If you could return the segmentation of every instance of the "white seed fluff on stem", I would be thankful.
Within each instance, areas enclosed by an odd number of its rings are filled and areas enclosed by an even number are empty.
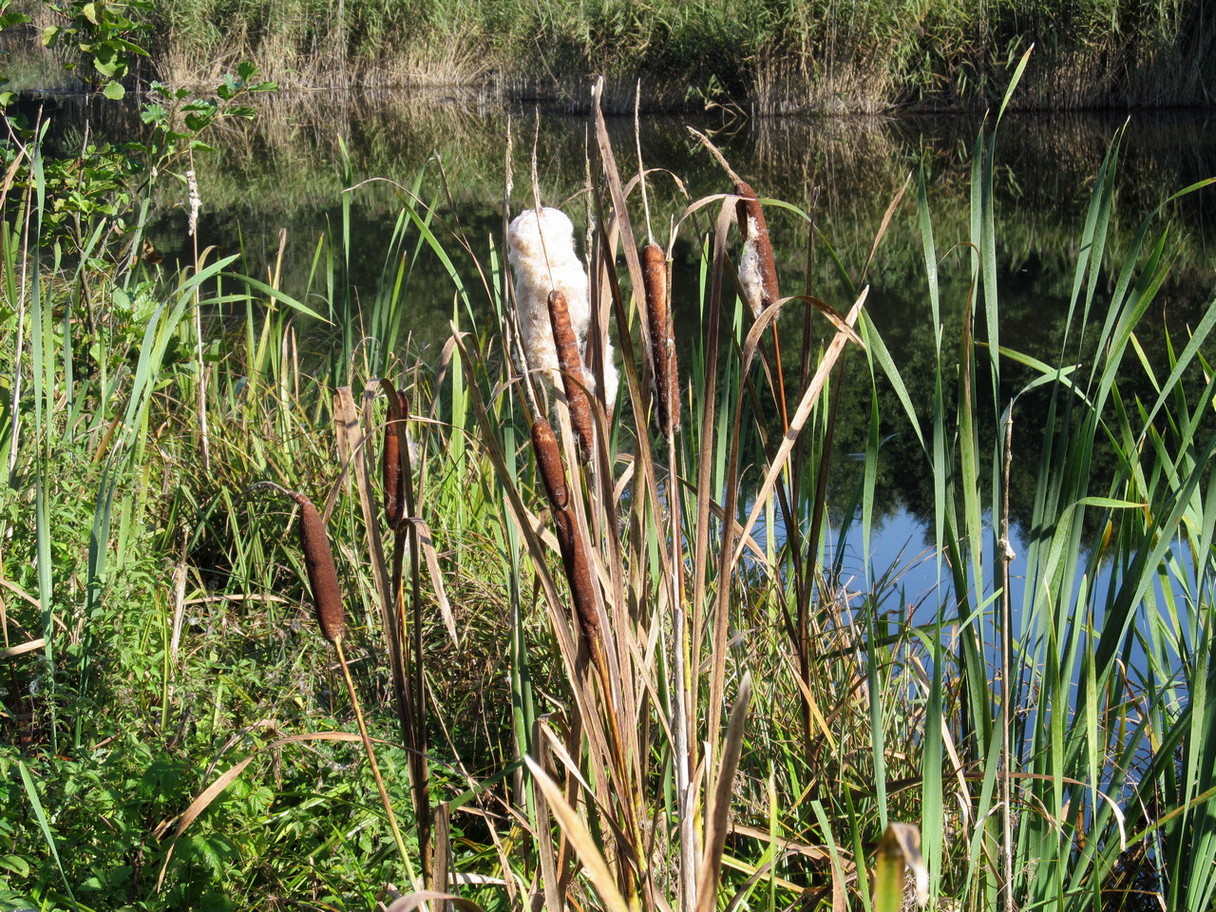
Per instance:
[[[611,416],[615,406],[619,380],[619,374],[615,364],[614,355],[610,340],[605,337],[604,346],[604,400],[607,412]]]
[[[514,273],[516,300],[522,343],[530,370],[557,371],[558,361],[547,302],[551,291],[559,289],[565,296],[574,333],[581,353],[584,349],[590,318],[589,288],[586,270],[575,252],[573,224],[561,210],[546,207],[539,210],[531,209],[523,211],[510,223],[508,230],[508,258]]]
[[[763,258],[758,241],[760,234],[760,228],[755,218],[749,215],[747,219],[747,234],[738,268],[739,280],[745,294],[746,302],[753,317],[758,317],[765,307],[772,302],[766,300]]]

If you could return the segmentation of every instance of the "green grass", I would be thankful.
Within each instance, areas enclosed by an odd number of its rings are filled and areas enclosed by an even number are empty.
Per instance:
[[[1050,361],[1003,347],[996,180],[1002,161],[999,116],[975,138],[964,214],[924,170],[872,225],[874,264],[844,260],[821,233],[808,240],[813,275],[835,271],[837,295],[783,272],[784,310],[809,327],[799,338],[752,316],[738,297],[733,199],[699,198],[675,225],[696,256],[695,319],[679,320],[683,424],[671,435],[655,427],[652,365],[635,244],[647,234],[633,151],[595,121],[592,286],[623,372],[616,403],[597,401],[591,458],[580,461],[563,394],[518,372],[502,233],[457,224],[441,174],[357,190],[396,199],[398,212],[374,294],[356,295],[351,193],[312,256],[307,294],[288,296],[276,269],[265,282],[206,252],[177,276],[131,260],[147,219],[98,207],[67,225],[46,219],[56,202],[36,142],[19,155],[3,196],[0,425],[7,484],[0,493],[4,637],[0,764],[0,907],[104,909],[372,908],[390,881],[403,893],[448,888],[481,909],[558,909],[895,908],[890,886],[871,895],[865,872],[898,889],[897,822],[917,824],[934,908],[1151,908],[1206,909],[1216,888],[1206,817],[1214,794],[1212,633],[1216,612],[1216,378],[1208,360],[1216,308],[1171,335],[1150,320],[1176,248],[1157,211],[1124,233],[1114,190],[1127,139],[1119,132],[1098,169],[1077,241],[1071,306]],[[292,506],[256,481],[304,493],[323,510],[346,597],[345,651],[404,840],[404,863],[362,754],[343,674],[315,629]],[[876,490],[896,457],[931,479],[937,588],[906,593],[897,568],[873,565]],[[934,350],[923,377],[897,361],[865,309],[867,272],[908,254],[911,244]],[[448,276],[452,336],[438,357],[418,358],[400,334],[418,290],[406,265],[427,257]],[[406,395],[411,521],[391,530],[382,518],[379,455],[391,415],[381,377]],[[543,415],[555,423],[569,500],[550,499],[537,473],[532,426]],[[833,513],[861,529],[866,576],[850,583],[833,556]],[[834,436],[861,388],[860,448]],[[766,208],[810,235],[811,217],[795,203],[767,202]],[[599,634],[572,612],[572,588],[586,583]],[[1022,405],[1046,399],[1048,420],[1024,437]],[[594,569],[583,582],[562,562],[572,540]],[[1019,520],[1026,553],[1005,556],[1011,516]],[[511,212],[532,203],[517,173]],[[304,335],[305,305],[326,322]],[[1009,576],[1023,577],[1022,604],[1014,605]],[[848,461],[843,487],[823,481]],[[1013,486],[1016,463],[1034,482]]]

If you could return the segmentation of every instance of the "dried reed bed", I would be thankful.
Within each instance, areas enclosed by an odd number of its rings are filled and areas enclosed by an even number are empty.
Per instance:
[[[781,4],[758,7],[743,0],[666,0],[646,5],[543,6],[465,1],[438,8],[415,2],[242,2],[219,29],[211,0],[172,0],[156,8],[154,40],[160,74],[177,84],[209,83],[240,59],[254,59],[268,77],[294,87],[478,85],[511,98],[584,112],[591,107],[583,88],[588,72],[609,76],[600,104],[612,114],[632,111],[636,81],[644,78],[653,110],[693,110],[713,104],[762,113],[869,113],[914,105],[930,108],[983,110],[1004,96],[1011,61],[1037,40],[1043,62],[1041,87],[1012,100],[1022,106],[1201,104],[1211,97],[1216,27],[1197,4],[1106,2],[1048,3],[996,13],[979,0],[938,3]]]

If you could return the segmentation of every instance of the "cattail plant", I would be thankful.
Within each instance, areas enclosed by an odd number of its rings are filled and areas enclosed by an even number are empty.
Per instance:
[[[356,718],[362,742],[397,849],[406,868],[410,868],[409,856],[381,774],[343,647],[345,620],[342,592],[323,517],[312,502],[305,495],[284,489],[271,482],[262,482],[254,487],[268,486],[280,491],[293,500],[300,509],[299,539],[312,592],[318,625],[322,634],[334,647]]]
[[[746,302],[754,318],[758,318],[762,312],[780,298],[780,293],[772,245],[766,221],[755,189],[736,175],[735,181],[738,200],[736,204],[736,218],[744,244],[739,266],[738,275]],[[777,398],[783,429],[788,429],[789,421],[786,409],[784,374],[777,323],[772,324],[773,356]]]
[[[548,296],[548,310],[559,363],[562,373],[564,390],[572,428],[578,441],[581,456],[585,460],[590,458],[594,443],[590,406],[583,380],[590,378],[584,370],[565,295],[560,289],[554,289]]]
[[[392,533],[392,569],[383,609],[389,631],[389,659],[392,664],[403,738],[408,754],[419,845],[422,854],[424,879],[430,884],[433,874],[429,852],[431,815],[427,785],[428,780],[425,684],[423,674],[422,608],[419,573],[421,559],[418,529],[414,522],[416,502],[412,481],[412,467],[416,456],[406,421],[409,409],[405,394],[386,378],[381,378],[379,385],[388,403],[388,420],[385,425],[381,458],[383,507],[386,524]],[[410,551],[412,622],[407,624],[405,562],[406,547]],[[361,497],[366,497],[365,516],[371,516],[370,490],[361,489]],[[407,629],[410,634],[409,646],[404,642]],[[383,559],[381,549],[371,549],[377,554]],[[357,469],[356,475],[367,474]]]
[[[579,406],[572,402],[568,387],[579,384],[588,391],[596,390],[595,375],[586,365],[589,355],[586,343],[591,313],[587,271],[574,250],[573,225],[564,213],[554,207],[524,210],[508,226],[508,257],[514,274],[516,304],[521,340],[528,370],[541,372],[555,386],[557,370],[565,372],[567,380],[564,386],[572,413],[572,422],[577,421],[573,413]],[[619,377],[610,340],[605,336],[602,343],[603,359],[603,387],[600,391],[607,412],[611,414],[616,398]],[[559,291],[565,300],[570,336],[556,325],[550,309],[550,295]],[[590,411],[588,407],[586,425],[575,426],[585,458],[590,452]],[[572,336],[574,347],[563,361],[560,350]],[[577,360],[567,357],[571,351],[577,353]]]
[[[737,275],[747,304],[754,318],[759,316],[762,311],[780,298],[779,288],[771,240],[761,204],[755,189],[733,169],[717,147],[703,134],[690,127],[689,131],[695,136],[726,172],[733,183],[738,199],[736,203],[736,221],[744,244]]]
[[[780,297],[771,241],[766,221],[755,190],[746,182],[740,179],[736,183],[736,194],[740,197],[736,205],[737,224],[744,244],[738,270],[739,280],[744,292],[746,302],[753,317],[757,317]]]
[[[294,492],[286,492],[300,509],[299,530],[300,547],[304,557],[306,570],[313,595],[315,610],[319,628],[326,639],[338,648],[345,629],[343,600],[335,564],[322,517],[313,503],[304,495]]]
[[[736,221],[743,240],[743,248],[738,270],[738,277],[745,301],[754,319],[759,318],[765,309],[781,298],[770,235],[758,195],[752,186],[733,170],[720,151],[707,137],[690,127],[689,129],[722,167],[733,182],[738,199],[736,203]],[[777,322],[772,323],[772,357],[771,372],[775,381],[777,402],[784,431],[789,429],[783,368]]]
[[[550,291],[561,291],[566,301],[570,326],[579,352],[583,352],[590,319],[590,305],[586,270],[574,250],[573,226],[568,217],[557,208],[526,209],[512,221],[508,229],[508,258],[513,270],[521,339],[528,367],[532,371],[556,371],[560,367],[548,305]]]
[[[677,358],[672,320],[667,293],[666,255],[660,246],[652,242],[643,247],[641,253],[645,295],[653,363],[660,430],[669,434],[679,422],[680,408]]]

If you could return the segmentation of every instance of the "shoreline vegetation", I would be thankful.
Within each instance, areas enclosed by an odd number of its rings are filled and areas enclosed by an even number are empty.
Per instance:
[[[1125,122],[1091,166],[1070,242],[1051,237],[1069,281],[1062,322],[1042,317],[1040,293],[1019,299],[1005,266],[1039,227],[1004,215],[1019,144],[1006,103],[910,171],[891,166],[887,199],[846,198],[850,226],[758,183],[720,137],[682,131],[677,173],[619,119],[606,120],[597,88],[581,136],[480,128],[505,165],[485,186],[430,161],[411,174],[338,136],[329,222],[300,257],[283,229],[270,267],[199,237],[214,176],[200,161],[245,141],[253,158],[301,146],[242,129],[281,73],[225,57],[206,91],[149,83],[139,117],[145,135],[53,137],[10,90],[0,189],[0,912],[236,912],[242,909],[505,912],[897,912],[913,887],[930,912],[1210,910],[1216,900],[1216,304],[1178,312],[1170,272],[1188,244],[1172,216],[1216,189],[1207,174],[1144,202],[1118,176],[1140,166],[1137,136]],[[131,61],[142,46],[164,62],[163,25],[129,41],[128,12],[141,22],[170,6],[133,0],[62,0],[74,12],[56,43],[86,53],[98,105],[117,107],[153,76]],[[934,584],[916,592],[872,547],[882,524],[878,487],[899,470],[925,480]],[[305,30],[295,45],[227,35],[224,49],[293,72],[291,50],[331,60],[332,50]],[[421,358],[408,333],[422,301],[442,300],[449,329],[438,358]],[[157,201],[181,206],[190,256],[175,264],[152,243]],[[1028,53],[976,80],[1037,98]],[[319,3],[307,15],[337,16],[344,59],[363,46],[349,17],[378,7]],[[357,194],[385,212],[384,245],[375,259],[356,227]],[[1037,313],[1045,347],[1028,352],[1007,331],[1023,300]],[[527,208],[560,207],[561,231],[535,244],[520,230]],[[878,322],[879,282],[915,290],[899,321]],[[559,370],[529,352],[543,295]],[[1027,196],[1044,191],[1069,163],[1063,134]],[[209,7],[204,20],[251,23],[257,7]],[[927,358],[913,362],[894,343],[919,323]],[[416,22],[412,54],[444,44],[431,20]],[[774,120],[808,129],[807,150],[829,138],[825,120]],[[543,281],[561,259],[576,273],[557,293]],[[484,216],[460,210],[459,191],[483,198]],[[306,262],[302,291],[285,288],[294,260]],[[443,287],[422,284],[421,262],[438,265]],[[844,562],[854,532],[863,561],[856,573]],[[583,4],[579,9],[653,11],[666,7]],[[832,36],[868,55],[861,33]]]
[[[156,79],[171,85],[207,85],[244,60],[282,89],[442,87],[473,88],[515,101],[537,102],[573,113],[585,113],[591,74],[605,75],[604,111],[631,112],[639,80],[646,110],[686,111],[721,105],[757,115],[868,113],[897,110],[982,110],[1003,98],[1013,63],[1033,44],[1035,48],[1022,89],[1010,104],[1025,111],[1208,105],[1216,99],[1216,18],[1200,1],[1050,0],[999,6],[980,0],[864,0],[856,3],[732,0],[602,0],[572,4],[532,0],[461,0],[440,4],[406,0],[128,0],[108,8],[137,7],[147,27],[136,39],[150,54],[132,67],[132,83]],[[35,0],[17,0],[38,31],[55,22],[53,10]]]

